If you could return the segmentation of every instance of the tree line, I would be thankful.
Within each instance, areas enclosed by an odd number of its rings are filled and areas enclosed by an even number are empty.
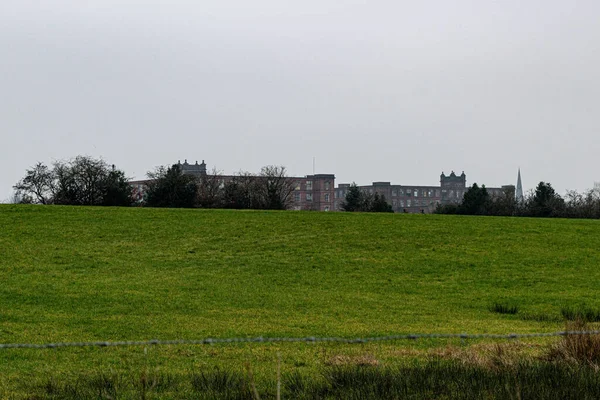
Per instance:
[[[144,204],[150,207],[163,207],[253,209],[285,210],[290,208],[293,201],[293,195],[296,185],[295,180],[286,176],[286,168],[282,166],[264,166],[258,174],[242,172],[230,177],[224,177],[215,170],[200,176],[184,173],[179,164],[175,164],[170,167],[160,167],[148,174],[149,179],[146,184]]]
[[[286,210],[292,205],[295,182],[287,177],[285,166],[264,166],[258,174],[242,172],[226,179],[215,170],[200,176],[185,173],[179,164],[159,167],[147,174],[148,178],[144,183],[143,196],[140,198],[122,170],[108,164],[103,160],[85,156],[78,156],[73,159],[64,161],[58,161],[49,166],[40,162],[26,171],[25,176],[14,186],[15,194],[13,201],[17,203],[69,205],[112,206],[129,206],[206,208],[265,209]]]
[[[25,172],[25,176],[14,186],[15,194],[14,202],[42,204],[106,206],[129,206],[252,209],[284,210],[291,208],[296,182],[287,176],[285,166],[264,166],[258,174],[243,172],[225,178],[215,170],[199,176],[185,173],[179,164],[159,167],[147,174],[148,178],[144,183],[143,197],[139,197],[123,171],[101,159],[84,156],[78,156],[70,160],[54,162],[51,166],[39,162]],[[491,196],[484,185],[473,184],[465,193],[461,202],[454,204],[439,205],[434,212],[441,214],[577,218],[600,218],[600,190],[595,189],[580,193],[570,190],[564,198],[557,194],[549,182],[540,182],[534,190],[530,192],[521,200],[515,199],[514,190],[508,190],[501,196]],[[353,182],[340,205],[340,210],[350,212],[393,212],[392,208],[383,195],[364,192]]]
[[[15,202],[25,203],[69,205],[120,206],[129,206],[133,204],[132,191],[124,172],[109,165],[103,160],[83,156],[79,156],[71,160],[54,162],[50,167],[40,162],[30,169],[26,170],[25,176],[14,186],[15,192]]]
[[[568,191],[564,198],[557,193],[549,182],[540,182],[533,191],[529,192],[523,199],[519,200],[515,198],[513,190],[508,190],[501,196],[491,196],[487,191],[485,185],[479,186],[475,183],[466,191],[461,202],[456,204],[437,205],[436,213],[441,214],[481,215],[500,216],[547,217],[570,218],[591,218],[596,219],[600,218],[600,189],[591,189],[582,194],[575,191]]]

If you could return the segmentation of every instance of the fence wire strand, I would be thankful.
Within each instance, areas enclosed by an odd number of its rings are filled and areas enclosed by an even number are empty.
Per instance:
[[[293,342],[316,343],[328,343],[326,342],[353,344],[407,340],[430,339],[450,339],[454,338],[465,339],[512,339],[585,335],[593,335],[600,334],[600,329],[590,331],[565,331],[541,333],[512,334],[469,334],[465,333],[455,334],[434,333],[428,334],[412,334],[379,336],[359,338],[324,337],[260,337],[238,338],[208,338],[193,340],[160,340],[130,341],[101,341],[79,342],[62,342],[37,344],[33,343],[0,343],[0,349],[47,349],[69,347],[102,347],[135,346],[174,345],[203,345],[249,343],[286,343]]]

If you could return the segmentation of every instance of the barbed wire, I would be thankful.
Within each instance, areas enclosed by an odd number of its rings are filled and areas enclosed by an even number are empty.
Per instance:
[[[567,336],[576,335],[593,335],[600,334],[600,329],[591,331],[565,331],[541,333],[509,334],[469,334],[465,333],[455,334],[434,333],[426,334],[414,334],[379,336],[359,338],[321,337],[262,337],[240,338],[208,338],[193,340],[161,340],[131,341],[101,341],[79,342],[62,342],[37,344],[33,343],[0,343],[0,349],[19,349],[23,348],[36,349],[44,349],[70,347],[102,347],[135,346],[174,345],[204,345],[246,343],[285,343],[294,342],[317,343],[331,342],[338,343],[355,344],[390,341],[428,339],[450,339],[455,338],[464,339],[512,339]]]

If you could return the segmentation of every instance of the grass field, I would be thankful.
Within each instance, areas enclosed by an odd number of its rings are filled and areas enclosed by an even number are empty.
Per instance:
[[[0,343],[110,340],[193,339],[208,337],[291,336],[336,336],[349,337],[409,333],[479,333],[544,332],[564,329],[564,310],[600,310],[600,221],[419,215],[105,208],[2,205],[0,211]],[[0,350],[0,397],[24,397],[47,386],[51,379],[62,381],[112,371],[163,371],[173,375],[217,367],[243,370],[246,363],[254,372],[259,388],[272,382],[279,352],[284,373],[311,373],[340,359],[373,359],[378,365],[400,365],[435,347],[461,344],[449,341],[418,341],[360,345],[312,344],[231,345],[136,348],[98,348],[43,350]]]

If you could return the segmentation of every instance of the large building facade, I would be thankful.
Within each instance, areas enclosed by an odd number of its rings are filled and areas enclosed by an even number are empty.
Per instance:
[[[430,213],[434,211],[438,205],[442,205],[461,202],[465,193],[468,189],[466,182],[466,176],[464,172],[460,175],[456,175],[453,171],[448,175],[440,174],[440,186],[404,185],[393,185],[389,182],[374,182],[370,185],[363,186],[359,186],[360,189],[369,194],[377,194],[385,196],[386,201],[391,205],[394,212],[415,213]],[[335,210],[340,210],[341,204],[347,194],[350,184],[339,184],[335,192],[335,202],[334,206]],[[514,193],[514,186],[508,185],[500,188],[486,188],[488,192],[491,196],[502,196],[512,189],[512,193]]]
[[[335,178],[335,174],[315,174],[302,177],[288,177],[287,179],[293,184],[294,190],[292,194],[292,201],[291,208],[297,210],[334,211]],[[199,178],[207,175],[207,169],[204,160],[199,164],[196,160],[195,164],[189,164],[186,159],[183,163],[177,162],[183,172],[187,174],[191,174]],[[219,175],[222,185],[234,178],[232,175]]]
[[[449,175],[441,173],[439,186],[406,185],[392,184],[388,182],[374,182],[370,185],[360,186],[358,187],[366,193],[383,195],[392,208],[394,212],[413,213],[432,213],[438,205],[442,205],[461,202],[465,193],[468,189],[464,171],[459,176],[452,171]],[[301,177],[287,177],[294,188],[291,198],[291,210],[338,211],[351,185],[347,183],[342,183],[335,187],[335,174],[314,174]],[[190,164],[185,159],[184,163],[177,162],[184,173],[193,175],[199,178],[206,177],[208,173],[205,162]],[[503,196],[510,195],[515,196],[515,186],[507,185],[500,188],[486,188],[490,196]],[[130,182],[141,202],[143,196],[145,180]],[[218,175],[222,185],[233,179],[235,175]]]

